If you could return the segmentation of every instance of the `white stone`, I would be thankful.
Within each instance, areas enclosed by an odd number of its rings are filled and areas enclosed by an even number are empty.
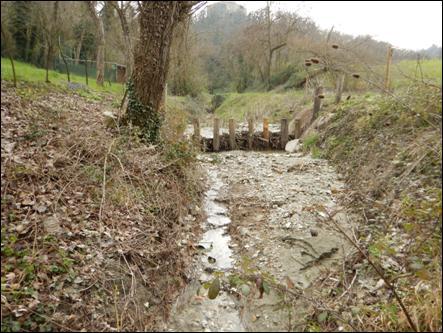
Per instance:
[[[286,151],[290,153],[295,153],[299,151],[300,151],[301,147],[300,140],[297,139],[293,139],[295,140],[288,141],[285,147],[285,151]]]

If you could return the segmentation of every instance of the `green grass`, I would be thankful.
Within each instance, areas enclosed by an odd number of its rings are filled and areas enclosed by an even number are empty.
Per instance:
[[[205,115],[211,104],[211,95],[207,93],[200,93],[197,97],[185,96],[172,96],[168,95],[167,100],[167,106],[168,110],[172,110],[173,111],[178,110],[183,111],[192,116],[201,116]]]
[[[304,92],[300,90],[298,91],[293,90],[291,91],[282,93],[270,92],[261,92],[233,93],[225,94],[225,101],[216,109],[215,114],[222,119],[225,120],[232,118],[238,121],[245,121],[249,116],[254,116],[259,118],[265,116],[269,118],[271,122],[275,122],[285,117],[288,118],[293,111],[301,110],[306,107],[306,105],[310,103],[310,98],[305,99],[303,98]]]
[[[312,134],[307,136],[303,141],[303,150],[305,151],[309,151],[311,154],[313,158],[319,158],[322,156],[322,152],[320,148],[318,146],[319,137],[318,133],[314,133]]]
[[[18,61],[14,61],[17,81],[34,82],[44,82],[46,73],[45,69],[38,68],[30,64]],[[124,85],[117,83],[113,83],[110,87],[108,83],[105,83],[104,87],[101,87],[96,84],[95,78],[89,76],[88,81],[88,86],[89,88],[98,92],[107,92],[116,95],[123,95],[124,91]],[[58,86],[67,87],[67,76],[68,75],[51,70],[49,72],[49,81],[53,84]],[[1,79],[11,81],[13,80],[12,69],[9,59],[1,58]],[[85,77],[74,74],[70,75],[71,82],[86,84]]]
[[[417,61],[411,60],[403,60],[398,63],[393,65],[392,70],[392,79],[394,88],[396,88],[409,85],[411,83],[408,77],[417,79],[421,80],[422,74],[424,80],[431,81],[435,84],[441,85],[442,77],[442,60],[438,59],[432,59],[430,60],[424,60],[420,62],[421,67],[417,66]]]

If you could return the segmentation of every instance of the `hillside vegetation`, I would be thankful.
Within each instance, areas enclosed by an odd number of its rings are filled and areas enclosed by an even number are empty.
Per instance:
[[[442,174],[442,122],[441,89],[424,84],[415,84],[402,93],[398,93],[395,97],[367,94],[345,102],[336,108],[323,111],[321,116],[332,115],[328,123],[318,130],[311,130],[304,140],[309,142],[308,148],[320,156],[330,159],[343,173],[347,182],[352,186],[352,192],[345,200],[362,219],[358,228],[360,246],[367,248],[371,260],[383,268],[387,278],[393,281],[419,331],[435,331],[441,328],[442,268],[441,264],[442,198],[441,180]],[[369,331],[386,329],[400,331],[411,329],[396,300],[385,293],[377,302],[359,304],[356,298],[352,304],[341,305],[343,310],[353,308],[352,318],[363,314],[366,318],[360,329]],[[360,268],[379,278],[366,259]],[[335,300],[331,297],[330,302],[335,305]]]

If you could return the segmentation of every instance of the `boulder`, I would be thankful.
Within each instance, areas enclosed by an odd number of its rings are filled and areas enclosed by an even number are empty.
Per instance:
[[[117,127],[118,118],[113,112],[109,111],[104,111],[103,114],[105,118],[105,126],[109,128],[112,128]]]
[[[301,150],[302,147],[299,139],[293,139],[295,140],[288,141],[285,147],[285,151],[291,153],[295,153]]]
[[[68,89],[75,90],[82,90],[89,91],[89,87],[81,83],[68,82],[67,85]]]

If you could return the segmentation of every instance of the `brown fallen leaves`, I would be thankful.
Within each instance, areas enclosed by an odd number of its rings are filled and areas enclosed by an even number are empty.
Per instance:
[[[182,286],[187,275],[185,268],[193,249],[174,240],[188,239],[191,243],[198,234],[197,220],[185,223],[182,218],[199,195],[198,173],[190,166],[185,168],[165,160],[161,150],[141,144],[124,129],[106,129],[103,119],[102,109],[110,109],[114,97],[102,95],[99,102],[88,100],[72,93],[61,92],[48,86],[24,85],[15,90],[2,80],[1,113],[1,155],[2,295],[2,330],[140,330],[158,329],[176,294]],[[99,211],[102,204],[102,219],[99,221]],[[110,150],[108,145],[113,139],[115,143]]]

